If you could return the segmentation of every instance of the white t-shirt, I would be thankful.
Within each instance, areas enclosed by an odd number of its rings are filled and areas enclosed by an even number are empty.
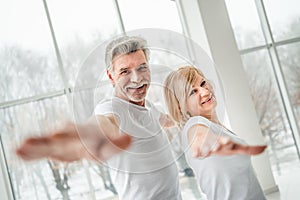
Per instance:
[[[116,155],[107,161],[111,174],[113,182],[119,195],[119,200],[152,200],[169,199],[180,200],[181,196],[179,186],[179,179],[178,170],[174,159],[172,155],[171,148],[166,136],[159,123],[160,112],[150,102],[146,101],[146,106],[144,107],[133,104],[116,97],[111,99],[105,100],[98,104],[95,109],[94,114],[98,115],[115,114],[120,125],[120,133],[127,133],[133,137],[132,143],[127,151]]]
[[[196,158],[192,157],[188,143],[187,133],[190,128],[195,125],[200,124],[208,127],[212,134],[226,136],[239,143],[246,144],[241,139],[223,127],[200,116],[195,117],[192,117],[188,120],[183,129],[183,136],[182,134],[184,148],[186,153],[185,155],[188,163],[193,169],[200,187],[206,195],[208,200],[264,200],[266,199],[257,179],[251,163],[251,157],[247,155],[217,156],[215,155],[205,158]]]

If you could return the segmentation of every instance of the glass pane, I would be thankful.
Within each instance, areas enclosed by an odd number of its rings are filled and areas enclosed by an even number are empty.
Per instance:
[[[274,38],[277,41],[288,39],[300,36],[300,14],[299,10],[300,6],[300,1],[298,0],[284,0],[286,1],[278,0],[267,0],[269,1],[264,0],[265,7],[269,21],[270,23]]]
[[[66,98],[64,97],[58,97],[60,98],[49,99],[7,108],[0,110],[1,128],[1,133],[10,174],[12,178],[12,183],[16,199],[50,199],[54,199],[59,197],[59,192],[55,187],[54,177],[52,175],[51,169],[46,161],[43,161],[35,163],[25,163],[16,157],[14,153],[14,149],[18,143],[28,135],[38,135],[43,131],[48,131],[58,125],[58,122],[62,120],[65,121],[68,115],[69,115]]]
[[[237,44],[240,50],[243,49],[250,48],[256,46],[263,45],[265,40],[263,34],[254,1],[252,0],[242,0],[244,1],[236,0],[226,0],[226,3],[230,19],[234,32],[235,37],[237,42]]]
[[[274,175],[277,176],[287,172],[294,164],[299,162],[297,156],[296,148],[288,122],[286,115],[283,109],[271,68],[271,65],[267,50],[262,50],[244,55],[242,57],[250,88],[250,90],[255,107],[260,126],[263,134],[269,146],[268,151],[270,157]]]
[[[83,0],[76,1],[70,0],[63,1],[55,0],[50,0],[48,3],[50,13],[61,54],[62,54],[63,64],[70,83],[73,87],[79,70],[83,61],[94,48],[106,40],[111,36],[120,33],[120,27],[118,27],[117,13],[114,6],[113,1]]]
[[[300,43],[294,43],[296,44],[292,44],[278,47],[278,51],[280,60],[282,67],[288,90],[291,102],[296,116],[296,120],[298,123],[298,127],[300,127],[300,81],[299,76],[300,78]],[[295,136],[298,137],[300,136]]]
[[[0,22],[1,26],[0,37],[0,58],[1,62],[0,66],[1,74],[0,72],[1,87],[0,102],[23,98],[64,88],[59,73],[57,61],[55,54],[48,24],[42,1],[38,0],[30,0],[26,1],[18,0],[12,0],[10,1],[0,1]]]
[[[175,1],[167,0],[142,0],[144,1],[136,0],[122,0],[118,1],[125,28],[127,31],[129,30],[147,28],[158,28],[172,30],[177,32],[182,33],[182,29]]]
[[[83,162],[78,162],[66,165],[66,164],[43,160],[35,162],[25,162],[16,157],[14,150],[16,146],[21,140],[29,135],[38,135],[42,133],[53,129],[71,117],[67,104],[67,100],[65,96],[58,97],[16,106],[0,110],[0,118],[1,122],[0,131],[8,164],[8,166],[16,199],[21,200],[34,199],[38,200],[43,199],[91,199],[97,195],[97,199],[105,199],[115,197],[115,191],[113,186],[107,169],[100,165]]]

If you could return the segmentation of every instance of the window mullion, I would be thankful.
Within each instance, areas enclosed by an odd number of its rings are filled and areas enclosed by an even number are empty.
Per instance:
[[[265,8],[263,3],[262,0],[255,0],[255,5],[256,3],[257,10],[261,23],[262,30],[265,38],[265,40],[269,47],[268,50],[271,60],[271,64],[277,87],[279,91],[281,101],[283,102],[283,107],[285,112],[287,116],[288,123],[291,128],[292,132],[293,139],[295,143],[296,148],[298,157],[300,160],[300,154],[299,150],[300,144],[299,132],[299,128],[296,122],[297,122],[291,103],[287,89],[285,79],[284,79],[281,65],[275,43],[267,16]]]
[[[118,0],[113,0],[115,7],[116,13],[117,11],[117,16],[119,24],[119,26],[121,29],[122,34],[125,34],[125,28],[121,13],[119,5]]]
[[[71,104],[70,87],[68,83],[68,79],[67,78],[66,73],[63,67],[63,64],[60,51],[58,45],[55,34],[51,19],[49,11],[46,0],[43,0],[43,4],[45,9],[45,14],[46,12],[47,19],[51,33],[51,35],[53,42],[57,59],[60,73],[62,79],[64,84],[64,88],[67,93],[67,98],[70,106]]]
[[[7,164],[7,160],[5,154],[3,144],[1,134],[0,136],[0,171],[2,171],[1,176],[2,177],[0,181],[0,191],[4,192],[4,195],[2,192],[1,197],[1,199],[6,200],[11,200],[15,199],[14,193],[13,190],[12,183],[9,172]]]

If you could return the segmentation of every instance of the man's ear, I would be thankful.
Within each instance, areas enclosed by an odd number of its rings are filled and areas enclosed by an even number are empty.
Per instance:
[[[112,85],[115,86],[115,83],[113,75],[110,70],[106,69],[106,72],[109,79]]]

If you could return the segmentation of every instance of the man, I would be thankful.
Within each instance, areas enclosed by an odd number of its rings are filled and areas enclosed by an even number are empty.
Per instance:
[[[61,130],[55,131],[52,134],[37,138],[30,138],[23,142],[17,152],[19,156],[26,160],[40,159],[45,157],[68,162],[83,159],[106,160],[111,170],[112,178],[117,190],[120,199],[128,200],[135,199],[139,200],[150,199],[181,199],[177,167],[173,158],[170,147],[165,134],[163,132],[162,127],[167,127],[173,124],[166,115],[159,112],[152,103],[145,99],[151,81],[149,65],[149,51],[145,40],[138,37],[133,37],[123,36],[113,41],[107,46],[106,55],[107,74],[114,88],[114,94],[112,98],[103,101],[95,107],[95,118],[85,125],[77,125],[71,124]],[[228,152],[232,146],[236,146],[240,144],[232,145],[232,141],[226,142],[222,141],[216,151],[224,149]],[[247,146],[246,151],[252,148],[257,148]],[[236,153],[234,148],[231,153]],[[117,155],[113,154],[122,151]]]
[[[155,200],[160,199],[168,199],[177,200],[181,199],[181,195],[179,187],[179,178],[178,171],[169,146],[166,135],[163,133],[161,124],[168,125],[168,119],[163,115],[149,102],[145,100],[146,95],[151,81],[148,63],[149,57],[149,51],[146,47],[146,41],[138,37],[130,37],[124,36],[113,41],[107,46],[106,53],[107,74],[114,88],[114,98],[106,100],[96,106],[95,111],[97,123],[93,120],[89,124],[76,126],[72,124],[65,128],[57,132],[52,136],[47,136],[40,138],[32,138],[26,141],[23,145],[17,152],[24,159],[30,160],[48,156],[54,159],[65,161],[71,161],[83,158],[105,160],[118,150],[116,147],[123,149],[127,147],[130,141],[131,144],[127,151],[119,154],[108,160],[108,164],[111,169],[112,179],[119,195],[119,199],[130,200],[135,199],[140,200],[151,199]],[[104,136],[112,139],[113,145],[106,140]],[[84,132],[80,137],[76,134],[76,127],[79,133]],[[131,134],[131,137],[124,133]],[[82,139],[82,143],[78,142]]]
[[[114,88],[114,98],[103,101],[95,109],[95,113],[101,125],[101,120],[100,116],[105,116],[117,130],[109,133],[109,138],[115,138],[124,132],[132,136],[132,143],[127,151],[115,156],[108,161],[108,165],[112,168],[111,173],[114,184],[121,199],[181,199],[179,184],[178,171],[172,155],[166,135],[162,132],[162,125],[158,122],[163,120],[164,116],[149,102],[145,100],[146,94],[151,82],[150,71],[148,64],[149,56],[149,51],[146,46],[146,41],[138,37],[128,37],[124,36],[112,42],[107,46],[106,55],[107,74]]]

